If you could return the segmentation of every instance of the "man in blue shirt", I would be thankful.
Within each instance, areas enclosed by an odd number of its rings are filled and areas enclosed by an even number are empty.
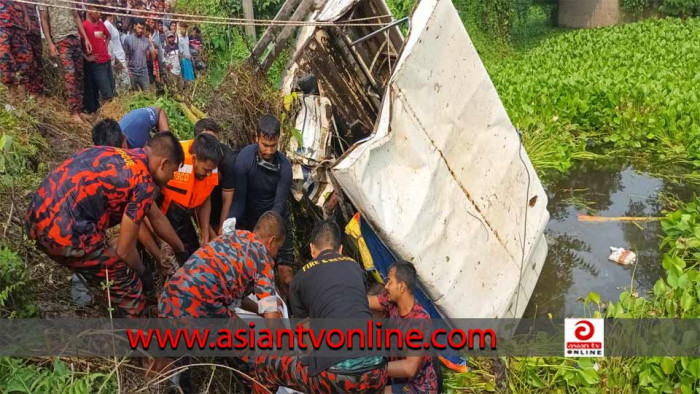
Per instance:
[[[129,149],[144,147],[151,137],[151,131],[169,131],[169,125],[167,115],[161,108],[155,107],[146,107],[133,110],[123,116],[119,122],[122,131],[126,137],[126,141]]]
[[[239,153],[235,160],[234,171],[235,184],[233,201],[229,215],[236,218],[236,228],[252,231],[260,216],[267,211],[271,210],[276,212],[284,218],[288,229],[288,216],[286,205],[291,194],[292,174],[292,168],[288,159],[278,149],[280,134],[280,123],[273,115],[264,115],[258,121],[257,143],[246,146]],[[294,261],[291,232],[287,231],[287,237],[277,256],[277,271],[285,287],[282,292],[286,294],[286,289],[293,276],[292,266]]]

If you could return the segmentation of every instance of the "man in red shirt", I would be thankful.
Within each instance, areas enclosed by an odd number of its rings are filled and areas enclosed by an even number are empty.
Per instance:
[[[100,96],[105,101],[112,99],[113,95],[113,76],[111,64],[111,58],[108,52],[108,44],[111,37],[109,31],[100,18],[101,16],[99,8],[94,5],[100,5],[99,0],[90,0],[87,10],[87,18],[83,23],[83,27],[92,47],[92,52],[89,56],[89,60],[86,64],[86,74],[88,85],[93,88],[86,92],[85,102],[87,112],[95,112],[99,107]]]
[[[185,158],[182,148],[172,133],[162,132],[155,135],[144,149],[125,150],[118,148],[102,146],[88,148],[70,158],[48,175],[32,198],[26,217],[26,229],[30,239],[36,242],[37,247],[58,263],[80,274],[95,285],[108,281],[112,303],[120,316],[139,317],[145,309],[144,289],[151,290],[153,285],[152,275],[140,260],[136,245],[141,222],[147,216],[158,236],[174,246],[180,242],[172,227],[164,216],[153,214],[158,208],[153,202],[156,185],[164,187]],[[110,246],[106,230],[119,224],[120,228],[116,247]]]
[[[430,317],[423,307],[415,300],[414,291],[417,284],[417,275],[415,267],[411,263],[404,261],[397,261],[389,267],[388,278],[384,291],[378,295],[368,295],[370,310],[384,312],[386,318],[398,321],[399,326],[421,324],[417,322],[424,320],[426,325],[430,325]],[[387,391],[400,393],[407,391],[413,394],[432,393],[437,393],[437,376],[430,356],[410,356],[401,358],[393,357],[388,365],[388,374],[391,381],[391,387],[387,386]]]

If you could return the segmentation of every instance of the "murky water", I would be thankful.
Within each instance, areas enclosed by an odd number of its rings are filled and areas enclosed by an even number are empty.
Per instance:
[[[639,172],[627,165],[614,165],[607,168],[582,168],[572,172],[570,177],[551,188],[549,206],[551,217],[545,234],[549,245],[549,252],[540,277],[525,313],[527,317],[551,314],[556,317],[571,316],[583,316],[583,303],[577,300],[592,291],[599,293],[604,302],[610,300],[617,301],[621,291],[631,286],[641,294],[650,289],[663,272],[660,257],[659,244],[663,235],[660,222],[583,222],[578,220],[578,215],[621,216],[643,217],[648,216],[661,216],[662,205],[658,193],[670,193],[686,201],[692,196],[692,191]],[[622,266],[607,260],[611,246],[629,249],[637,254],[636,265]]]

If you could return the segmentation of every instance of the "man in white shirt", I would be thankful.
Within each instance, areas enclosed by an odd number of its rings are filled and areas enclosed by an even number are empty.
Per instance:
[[[115,16],[107,14],[105,18],[104,23],[110,33],[110,40],[108,46],[108,50],[112,58],[116,89],[119,92],[125,92],[130,89],[131,85],[127,68],[126,56],[123,49],[119,31],[115,26]]]

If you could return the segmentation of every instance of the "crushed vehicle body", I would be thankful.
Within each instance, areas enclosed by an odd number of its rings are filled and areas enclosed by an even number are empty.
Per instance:
[[[488,75],[452,3],[448,0],[422,0],[413,11],[405,40],[397,25],[381,29],[375,26],[306,26],[300,31],[282,83],[286,103],[296,108],[294,135],[286,151],[294,166],[294,198],[306,200],[326,217],[338,214],[348,225],[345,232],[358,241],[363,264],[381,280],[393,258],[411,261],[417,270],[423,292],[418,297],[431,313],[447,319],[522,317],[537,281],[548,250],[543,233],[548,220],[547,196]],[[338,0],[325,2],[311,13],[309,19],[322,22],[364,20],[388,21],[389,10],[383,0]]]

